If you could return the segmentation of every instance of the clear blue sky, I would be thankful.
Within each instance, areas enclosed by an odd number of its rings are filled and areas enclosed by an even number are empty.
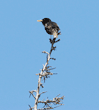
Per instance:
[[[59,94],[66,96],[65,97],[64,101],[64,105],[54,110],[99,110],[99,0],[0,0],[0,110],[26,110],[29,108],[28,105],[34,106],[34,99],[29,97],[28,91],[37,89],[37,84],[38,78],[35,74],[40,72],[40,70],[45,63],[46,59],[46,55],[40,52],[45,51],[49,52],[50,46],[49,40],[50,36],[46,33],[42,24],[36,21],[43,18],[47,17],[56,22],[60,27],[62,34],[58,37],[62,40],[56,44],[57,49],[52,53],[52,57],[56,58],[56,61],[50,61],[50,65],[57,68],[52,72],[56,72],[59,74],[51,76],[44,85],[45,88],[40,91],[49,91],[44,95],[42,95],[40,99],[46,99],[47,96],[50,100],[51,99]]]

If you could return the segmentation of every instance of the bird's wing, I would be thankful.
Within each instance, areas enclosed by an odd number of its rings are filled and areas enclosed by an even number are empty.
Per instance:
[[[52,22],[52,27],[54,28],[58,28],[56,29],[60,30],[59,26],[56,24],[58,23]]]

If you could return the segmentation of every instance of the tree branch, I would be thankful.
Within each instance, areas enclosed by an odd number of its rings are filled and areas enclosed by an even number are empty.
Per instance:
[[[39,94],[40,90],[40,86],[43,88],[44,87],[42,83],[41,82],[42,77],[43,78],[45,83],[45,79],[50,77],[50,75],[56,74],[49,71],[56,68],[52,68],[51,66],[48,66],[49,62],[50,59],[55,60],[57,60],[55,58],[51,58],[51,55],[52,51],[56,49],[56,45],[54,48],[54,43],[56,43],[60,41],[60,39],[56,40],[56,38],[52,38],[54,39],[49,39],[51,44],[51,48],[49,53],[45,51],[41,52],[44,53],[48,54],[47,55],[47,60],[45,64],[44,66],[43,64],[43,68],[42,68],[40,73],[39,73],[35,75],[39,75],[38,83],[37,90],[35,90],[29,91],[30,95],[29,98],[31,95],[32,93],[32,95],[35,99],[35,102],[34,107],[30,108],[32,107],[29,105],[30,109],[28,110],[33,110],[31,109],[38,110],[49,110],[54,108],[56,107],[51,107],[52,104],[56,105],[57,103],[59,106],[63,104],[61,103],[60,103],[64,96],[59,98],[57,97],[53,98],[53,100],[40,101],[39,98],[41,95],[42,94],[46,92],[43,92]],[[44,107],[42,109],[37,109],[38,103],[43,103],[44,104]],[[35,91],[36,95],[36,96],[33,94]],[[48,107],[44,108],[46,105]]]
[[[56,47],[52,46],[54,45],[54,43],[58,42],[54,40],[56,40],[54,37],[53,39],[49,39],[51,44],[51,49],[49,53],[45,51],[42,52],[47,54],[47,62],[46,62],[44,66],[43,64],[43,69],[41,71],[39,75],[38,84],[36,95],[35,103],[34,106],[34,110],[37,110],[37,108],[39,96],[40,87],[42,75],[45,73],[42,73],[46,70],[48,63],[49,62],[52,51],[55,50]],[[48,74],[48,73],[47,72],[47,74]],[[44,79],[44,81],[45,81],[45,80]]]

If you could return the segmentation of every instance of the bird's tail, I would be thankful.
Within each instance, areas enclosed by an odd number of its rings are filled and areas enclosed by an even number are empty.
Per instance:
[[[61,32],[58,32],[58,35],[61,35]]]

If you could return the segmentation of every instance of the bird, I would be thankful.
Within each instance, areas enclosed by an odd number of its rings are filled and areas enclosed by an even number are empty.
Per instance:
[[[42,22],[43,26],[44,24],[45,29],[48,34],[53,35],[53,36],[55,39],[59,37],[57,36],[61,34],[61,32],[59,32],[60,29],[58,25],[57,24],[57,23],[50,21],[52,20],[48,18],[44,18],[40,20],[37,20],[37,22]]]

